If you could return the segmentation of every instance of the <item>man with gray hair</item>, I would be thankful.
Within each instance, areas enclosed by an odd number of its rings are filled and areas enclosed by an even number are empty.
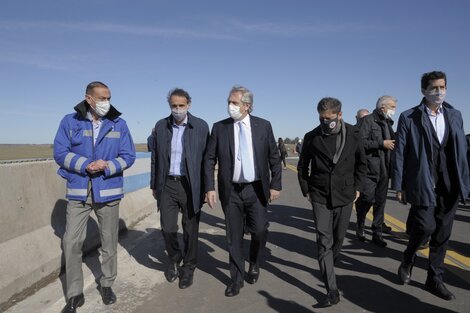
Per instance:
[[[257,282],[260,271],[260,254],[266,243],[268,231],[267,208],[268,204],[280,196],[282,169],[278,150],[270,122],[250,114],[253,109],[253,95],[247,88],[236,86],[230,90],[227,109],[230,117],[214,124],[207,146],[204,161],[204,179],[207,202],[212,209],[215,205],[216,198],[214,172],[216,162],[218,166],[217,178],[219,197],[225,217],[231,281],[224,292],[227,297],[237,296],[244,284],[245,263],[243,246],[244,220],[246,221],[246,228],[251,234],[251,241],[249,259],[249,269],[245,279],[248,283],[253,284]]]
[[[360,109],[357,111],[356,118],[356,126],[359,126],[359,123],[363,117],[368,115],[371,113],[367,110],[369,109],[362,108],[364,109]]]
[[[384,212],[388,188],[388,184],[391,168],[391,154],[394,149],[395,135],[392,128],[393,122],[392,117],[395,113],[397,100],[391,96],[384,95],[378,99],[375,110],[369,115],[363,117],[359,126],[367,160],[367,174],[364,179],[363,191],[360,197],[356,203],[357,221],[356,236],[361,241],[365,241],[364,226],[365,228],[365,218],[371,206],[373,206],[372,241],[380,247],[384,247],[388,244],[383,240],[383,231],[392,231],[384,223]]]

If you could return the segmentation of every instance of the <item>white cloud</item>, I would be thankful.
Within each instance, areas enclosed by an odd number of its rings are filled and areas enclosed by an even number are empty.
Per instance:
[[[237,39],[233,36],[216,30],[198,30],[194,28],[175,28],[148,26],[139,26],[123,24],[111,23],[83,22],[60,22],[38,21],[27,22],[1,21],[0,24],[0,29],[12,31],[17,30],[22,30],[26,31],[31,30],[48,30],[61,31],[65,29],[74,31],[123,34],[147,36],[171,36],[197,38],[218,39],[224,40],[233,39]]]
[[[220,18],[219,20],[213,19],[201,21],[196,27],[185,27],[179,28],[169,27],[151,26],[133,25],[114,23],[82,22],[35,21],[0,21],[0,29],[8,31],[16,31],[20,30],[27,31],[33,30],[60,31],[67,30],[85,32],[110,33],[145,36],[166,37],[176,37],[199,38],[225,40],[241,39],[240,32],[250,35],[266,35],[287,37],[298,36],[319,36],[327,34],[364,31],[368,28],[364,25],[350,24],[331,24],[318,22],[316,25],[308,24],[283,23],[265,22],[254,23],[246,22],[241,20]]]
[[[288,37],[309,36],[319,36],[338,33],[347,33],[363,31],[367,29],[367,27],[362,25],[344,24],[329,24],[323,23],[315,25],[305,24],[279,23],[267,22],[253,23],[249,23],[238,20],[231,20],[229,23],[236,29],[243,31],[250,34],[262,35],[262,34],[274,36]]]

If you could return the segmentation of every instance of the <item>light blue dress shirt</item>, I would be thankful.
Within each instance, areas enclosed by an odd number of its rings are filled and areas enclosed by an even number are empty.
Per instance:
[[[170,164],[169,175],[176,176],[185,176],[184,167],[182,163],[184,142],[183,144],[183,136],[187,123],[187,115],[181,125],[177,125],[173,120],[172,130],[173,129],[171,145],[171,155]]]
[[[91,112],[89,111],[87,111],[87,117],[91,122],[92,120],[93,130],[93,142],[94,146],[96,146],[96,142],[101,128],[102,123],[102,119],[101,118],[96,121],[93,120],[93,117]]]

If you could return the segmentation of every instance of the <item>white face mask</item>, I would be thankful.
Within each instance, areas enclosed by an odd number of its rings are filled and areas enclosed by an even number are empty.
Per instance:
[[[109,111],[110,109],[110,102],[108,101],[98,101],[100,102],[95,102],[95,106],[94,110],[97,115],[101,117],[105,116]]]
[[[425,92],[425,94],[424,94],[427,101],[433,104],[440,105],[443,103],[446,95],[446,91],[445,90],[441,90],[437,92]]]
[[[386,113],[386,117],[389,119],[392,119],[393,115],[397,112],[394,110],[388,109]]]
[[[242,116],[242,113],[240,111],[240,107],[235,105],[229,104],[228,109],[228,113],[231,118],[235,120],[239,120]]]
[[[186,116],[188,111],[187,109],[173,109],[172,111],[172,115],[175,120],[179,122],[183,120]]]

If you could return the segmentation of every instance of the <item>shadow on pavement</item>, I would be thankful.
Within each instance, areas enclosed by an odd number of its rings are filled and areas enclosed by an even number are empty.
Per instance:
[[[287,312],[304,313],[308,312],[309,313],[314,312],[307,308],[292,301],[285,300],[272,296],[269,292],[265,291],[258,291],[258,293],[265,297],[269,306],[270,307],[278,312],[283,313]]]
[[[424,302],[413,296],[376,281],[361,277],[348,275],[337,275],[338,281],[341,286],[346,286],[342,289],[344,298],[359,306],[367,312],[393,313],[400,312],[410,312],[410,308],[420,308],[420,312],[433,313],[458,313],[455,311],[451,310]]]

